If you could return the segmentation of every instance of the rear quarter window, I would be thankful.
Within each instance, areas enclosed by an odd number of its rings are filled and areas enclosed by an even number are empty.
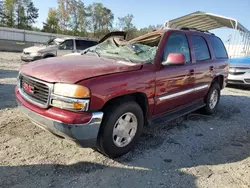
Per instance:
[[[212,47],[215,57],[219,59],[224,59],[228,58],[227,52],[223,43],[218,37],[211,36],[210,38],[209,36],[209,41]]]

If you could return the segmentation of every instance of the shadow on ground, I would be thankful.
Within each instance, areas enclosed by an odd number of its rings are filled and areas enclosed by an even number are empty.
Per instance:
[[[16,100],[15,98],[15,94],[14,92],[16,85],[12,84],[0,84],[0,110],[7,108],[13,108],[17,106]]]
[[[111,187],[142,187],[140,188],[149,187],[172,187],[174,188],[179,187],[196,188],[196,181],[197,177],[182,171],[181,168],[186,168],[203,165],[213,165],[237,162],[249,157],[250,153],[250,145],[246,146],[238,147],[230,147],[225,150],[211,151],[208,157],[204,157],[202,161],[194,161],[194,163],[189,165],[171,165],[171,161],[166,159],[156,162],[161,164],[161,170],[155,169],[152,163],[142,165],[138,162],[132,161],[129,165],[122,159],[117,160],[121,163],[125,163],[127,167],[116,167],[102,164],[87,162],[81,162],[70,165],[45,164],[16,166],[0,166],[1,179],[0,180],[1,187],[24,187],[28,188],[39,187],[98,187],[106,188]],[[199,176],[205,178],[209,178],[213,175],[212,171],[205,167],[199,169]],[[222,173],[229,173],[225,171]]]
[[[250,85],[239,85],[231,84],[227,84],[227,86],[225,87],[230,88],[242,90],[245,90],[250,91]]]
[[[182,121],[182,119],[170,123],[164,127],[158,130],[147,128],[135,149],[128,154],[114,161],[123,165],[118,167],[108,164],[98,164],[99,161],[93,162],[81,162],[71,165],[43,164],[11,166],[0,166],[0,183],[1,187],[77,187],[144,187],[184,187],[193,188],[197,187],[196,182],[197,176],[181,171],[184,168],[198,167],[204,165],[215,165],[232,163],[244,160],[250,156],[250,129],[244,124],[229,127],[220,125],[221,122],[226,124],[241,113],[245,109],[239,106],[243,104],[250,106],[250,98],[242,96],[238,96],[240,102],[238,107],[233,103],[227,101],[233,101],[234,96],[227,95],[222,97],[221,103],[216,114],[210,117],[201,115],[199,119],[192,119],[190,114],[189,120]],[[200,149],[193,153],[192,150],[194,146],[187,148],[190,137],[185,138],[189,133],[189,129],[193,129],[200,126],[205,123],[219,129],[216,131],[212,132],[206,138],[206,132],[191,135],[192,139],[199,144]],[[207,168],[203,167],[199,169],[200,176],[206,178],[210,178],[214,173]],[[231,129],[230,135],[223,135],[225,129]],[[14,89],[13,85],[5,86],[4,87],[10,90]],[[175,138],[171,132],[174,128],[178,130],[174,132]],[[211,147],[207,146],[208,142],[212,142]],[[151,153],[151,158],[147,158],[148,153]],[[197,131],[207,128],[204,126]],[[175,135],[180,133],[180,138]],[[194,127],[193,123],[197,123]]]
[[[137,169],[134,167],[112,167],[100,164],[88,162],[82,162],[71,165],[56,165],[50,164],[38,165],[16,166],[0,166],[1,178],[0,182],[2,187],[23,187],[27,188],[42,187],[87,187],[100,187],[104,188],[115,187],[142,187],[140,188],[149,187],[179,187],[183,185],[190,188],[195,187],[195,177],[177,170],[173,173],[165,174],[161,172],[154,171],[150,168],[140,167]]]
[[[18,74],[18,71],[14,70],[12,70],[0,69],[0,79],[7,78],[17,78]]]

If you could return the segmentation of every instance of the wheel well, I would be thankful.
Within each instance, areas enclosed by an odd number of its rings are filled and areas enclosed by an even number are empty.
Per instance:
[[[42,58],[46,58],[55,57],[54,55],[50,54],[46,55]]]
[[[135,93],[134,93],[121,96],[110,99],[103,107],[102,110],[104,111],[108,106],[113,105],[118,103],[118,104],[125,101],[134,101],[138,103],[142,110],[144,115],[144,118],[146,118],[148,114],[148,102],[146,94],[139,92]]]
[[[222,75],[218,75],[220,76],[217,76],[214,78],[212,83],[213,83],[217,82],[222,90],[223,86],[224,78]]]

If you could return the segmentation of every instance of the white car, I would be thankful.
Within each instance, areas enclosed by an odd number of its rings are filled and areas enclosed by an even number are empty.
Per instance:
[[[77,38],[71,37],[73,38],[57,38],[50,40],[45,44],[37,46],[34,46],[27,48],[24,49],[22,54],[21,55],[21,60],[26,62],[53,57],[62,56],[68,54],[74,53],[78,53],[83,50],[90,47],[95,45],[98,44],[98,40],[92,40],[85,38]]]
[[[250,56],[247,57],[239,58],[230,59],[230,63],[228,79],[228,84],[246,85],[250,85]]]

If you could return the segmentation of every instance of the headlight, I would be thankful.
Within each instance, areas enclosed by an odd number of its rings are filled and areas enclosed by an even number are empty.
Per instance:
[[[74,111],[87,111],[89,106],[89,101],[90,93],[89,89],[84,86],[71,84],[64,84],[58,83],[54,85],[54,89],[53,93],[51,97],[51,105],[59,108],[66,109]]]
[[[90,97],[90,92],[88,88],[84,86],[81,85],[69,84],[58,83],[54,85],[54,94],[63,96],[67,97],[78,98],[86,98]]]
[[[37,56],[41,56],[41,53],[36,52],[32,52],[31,54],[30,52],[30,56],[34,56],[32,57]]]

